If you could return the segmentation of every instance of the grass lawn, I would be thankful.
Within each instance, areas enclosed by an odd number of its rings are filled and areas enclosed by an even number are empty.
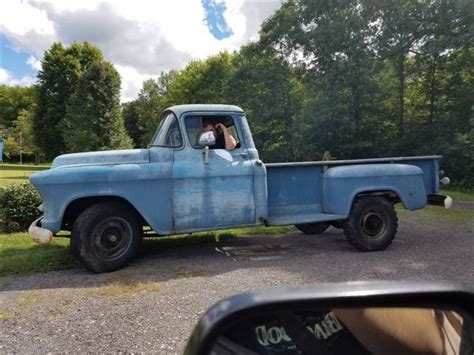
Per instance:
[[[69,251],[69,239],[65,238],[55,238],[51,245],[40,245],[32,241],[27,233],[16,233],[12,234],[0,234],[0,276],[19,274],[27,274],[72,268],[79,265],[74,259]]]
[[[440,194],[443,195],[447,195],[451,197],[455,200],[462,201],[474,201],[474,191],[470,192],[451,190],[440,189]]]
[[[51,164],[34,165],[24,164],[22,165],[18,164],[14,164],[2,163],[0,166],[0,187],[3,187],[9,184],[16,183],[27,182],[29,176],[33,173],[37,171],[48,169],[50,168]]]

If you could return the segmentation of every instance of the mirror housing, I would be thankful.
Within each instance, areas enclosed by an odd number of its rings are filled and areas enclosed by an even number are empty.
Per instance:
[[[202,147],[211,146],[216,144],[216,139],[213,132],[203,132],[200,136],[199,141],[199,145]]]
[[[183,354],[190,355],[212,354],[215,345],[227,329],[231,329],[236,324],[249,324],[245,322],[261,315],[272,315],[280,313],[296,312],[307,309],[333,309],[394,308],[422,308],[448,310],[462,314],[470,333],[469,343],[474,336],[473,322],[474,318],[474,293],[454,283],[448,282],[354,282],[352,283],[330,284],[261,290],[237,295],[221,301],[209,309],[197,324],[191,336]]]

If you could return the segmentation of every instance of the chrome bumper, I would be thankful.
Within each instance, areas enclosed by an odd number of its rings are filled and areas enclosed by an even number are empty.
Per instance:
[[[432,195],[428,195],[428,204],[433,205],[439,206],[443,206],[447,209],[449,209],[452,205],[453,201],[451,197],[449,196],[438,195],[430,194]]]
[[[39,227],[38,224],[43,217],[40,217],[31,224],[28,230],[28,232],[33,241],[38,243],[41,244],[50,244],[53,238],[53,234],[50,230],[43,228]]]

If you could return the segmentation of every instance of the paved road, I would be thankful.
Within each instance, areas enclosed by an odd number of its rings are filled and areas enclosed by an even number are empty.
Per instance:
[[[455,280],[474,288],[474,220],[462,225],[455,225],[418,212],[401,211],[399,234],[388,251],[372,253],[359,253],[346,243],[340,230],[331,229],[322,236],[306,236],[298,233],[282,236],[263,236],[243,237],[195,247],[186,247],[143,257],[123,271],[101,275],[92,275],[80,269],[21,277],[0,277],[0,314],[5,319],[0,321],[0,352],[38,353],[63,351],[68,352],[151,352],[167,354],[180,353],[194,325],[205,310],[220,299],[238,293],[262,287],[355,280],[382,279],[437,280],[442,279]]]

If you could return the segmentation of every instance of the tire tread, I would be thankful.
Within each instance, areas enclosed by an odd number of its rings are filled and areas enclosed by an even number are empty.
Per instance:
[[[349,243],[359,250],[364,252],[373,251],[385,250],[393,241],[397,232],[398,226],[398,218],[395,210],[393,204],[383,197],[370,196],[358,197],[353,205],[349,216],[346,220],[343,226],[344,235]],[[359,236],[358,223],[358,219],[355,217],[362,213],[369,203],[381,203],[386,206],[392,223],[390,236],[381,244],[373,246],[367,244],[362,241]]]

